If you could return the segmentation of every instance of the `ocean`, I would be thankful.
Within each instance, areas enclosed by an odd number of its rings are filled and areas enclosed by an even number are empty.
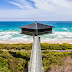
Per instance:
[[[25,34],[20,34],[21,32],[21,28],[18,27],[21,26],[22,26],[34,23],[36,21],[3,21],[5,22],[1,21],[0,24],[0,42],[3,41],[18,41],[16,42],[21,41],[33,41],[33,40],[32,36],[24,35]],[[48,34],[40,36],[41,37],[41,41],[72,41],[72,21],[38,21],[38,23],[40,23],[53,26],[56,28],[53,28],[53,33],[52,34]]]

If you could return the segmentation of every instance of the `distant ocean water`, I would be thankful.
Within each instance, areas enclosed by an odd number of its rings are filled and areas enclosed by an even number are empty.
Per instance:
[[[21,26],[31,24],[35,22],[33,21],[8,21],[4,22],[6,21],[2,22],[4,21],[0,22],[0,41],[32,41],[32,37],[27,35],[23,35],[19,33],[21,33],[21,28],[18,27]],[[60,41],[69,40],[69,41],[72,40],[72,21],[38,21],[38,23],[47,24],[48,25],[55,26],[55,28],[53,28],[53,34],[50,34],[48,35],[49,34],[41,36],[41,40],[44,41],[58,41],[62,40]]]

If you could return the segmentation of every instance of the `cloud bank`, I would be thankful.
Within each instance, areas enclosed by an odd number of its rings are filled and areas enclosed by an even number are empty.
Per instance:
[[[42,19],[45,20],[43,19],[48,20],[72,20],[72,0],[11,0],[13,1],[9,0],[6,2],[10,3],[10,4],[18,7],[18,9],[14,10],[16,9],[12,10],[14,9],[10,10],[0,10],[0,18],[23,18],[26,19],[24,18],[29,19],[34,19],[34,18],[38,19]]]

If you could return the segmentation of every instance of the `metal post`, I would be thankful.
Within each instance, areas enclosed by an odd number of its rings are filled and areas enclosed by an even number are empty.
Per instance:
[[[29,66],[28,72],[43,72],[43,67],[42,60],[41,49],[40,44],[40,40],[39,36],[34,36],[33,39],[33,44],[31,54]]]
[[[38,30],[37,26],[38,28],[37,24],[37,20],[35,24],[36,24],[35,36],[39,35],[38,34]]]

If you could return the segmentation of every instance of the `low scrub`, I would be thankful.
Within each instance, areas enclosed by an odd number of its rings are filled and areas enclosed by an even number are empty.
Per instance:
[[[44,72],[71,72],[72,71],[72,52],[66,52],[62,53],[58,52],[54,52],[44,51],[42,54],[43,61],[44,71]],[[65,69],[68,67],[69,68],[70,65],[70,69]],[[68,65],[69,66],[67,66],[67,65]],[[70,70],[71,70],[71,71],[70,71]]]
[[[62,43],[64,44],[53,44],[45,43],[41,43],[41,49],[44,50],[71,50],[72,49],[72,45],[70,44]],[[19,50],[23,49],[26,50],[31,50],[32,48],[32,43],[28,44],[0,44],[0,49],[5,49],[12,50],[10,49]]]
[[[0,55],[0,72],[27,72],[28,68],[28,64],[30,57],[30,53],[26,52],[16,52],[4,51],[5,52],[0,51],[1,52]]]
[[[72,49],[72,44],[62,43],[64,44],[54,44],[42,43],[41,45],[41,49],[44,50],[68,50]]]
[[[31,53],[29,52],[24,51],[22,52],[18,51],[18,52],[4,51],[0,51],[0,72],[28,72],[28,67],[30,59],[30,57]],[[65,53],[53,52],[46,51],[42,52],[42,60],[43,64],[44,72],[70,72],[70,69],[72,72],[71,68],[72,70],[72,52],[63,52]]]

